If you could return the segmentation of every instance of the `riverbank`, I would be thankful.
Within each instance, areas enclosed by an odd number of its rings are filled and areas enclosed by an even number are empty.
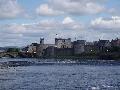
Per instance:
[[[102,52],[94,53],[96,52],[90,53],[83,53],[76,55],[58,55],[48,56],[44,55],[40,57],[39,55],[38,57],[36,53],[32,54],[33,53],[17,53],[13,52],[15,53],[4,53],[2,57],[1,55],[1,58],[6,58],[4,59],[9,58],[16,58],[14,59],[19,58],[29,58],[44,59],[80,59],[84,60],[82,59],[86,60],[90,60],[88,59],[93,60],[99,59],[102,60],[120,60],[120,53],[118,52]]]
[[[91,53],[93,54],[89,53],[83,53],[83,54],[72,56],[61,56],[47,57],[49,56],[45,57],[47,56],[39,57],[37,58],[48,59],[73,59],[86,60],[97,60],[95,59],[102,60],[120,60],[120,54],[118,53]]]
[[[94,60],[89,60],[75,59],[35,59],[27,58],[25,59],[0,59],[0,67],[10,67],[25,66],[34,66],[49,65],[96,65],[94,66],[98,65],[102,66],[106,65],[104,66],[108,65],[106,66],[116,65],[120,65],[120,61],[116,60],[96,60],[98,59]]]

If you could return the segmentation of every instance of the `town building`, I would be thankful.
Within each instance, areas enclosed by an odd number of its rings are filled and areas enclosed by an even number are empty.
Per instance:
[[[111,45],[114,46],[120,47],[120,39],[117,38],[117,39],[111,41]]]
[[[85,45],[85,53],[98,53],[99,51],[99,47],[94,45]]]
[[[37,43],[33,43],[30,45],[28,45],[27,49],[27,53],[36,53],[37,49],[37,45],[39,45]]]
[[[95,44],[99,47],[99,51],[102,52],[106,50],[108,50],[106,49],[111,47],[111,44],[109,40],[99,40],[97,44]]]

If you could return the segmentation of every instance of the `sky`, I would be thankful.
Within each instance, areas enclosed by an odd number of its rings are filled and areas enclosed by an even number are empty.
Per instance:
[[[40,38],[42,37],[45,39],[45,43],[54,43],[54,38],[70,38],[73,40],[77,39],[80,40],[95,41],[101,39],[107,39],[112,40],[110,39],[120,38],[120,0],[0,0],[0,45],[1,47],[6,46],[24,46],[28,45],[32,43],[39,43]]]

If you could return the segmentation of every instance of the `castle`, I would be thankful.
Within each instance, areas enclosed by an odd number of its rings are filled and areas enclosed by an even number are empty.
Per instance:
[[[116,46],[120,46],[120,39],[116,39],[111,41],[111,42],[108,40],[101,40],[92,42],[88,42],[85,40],[77,40],[72,42],[71,39],[71,38],[66,39],[60,38],[55,38],[55,44],[45,44],[44,42],[44,38],[40,38],[40,42],[39,44],[37,43],[33,43],[27,47],[27,53],[35,54],[37,56],[34,56],[39,58],[44,57],[53,57],[68,56],[74,56],[79,55],[85,53],[90,54],[88,53],[92,54],[93,52],[93,54],[101,52],[110,52],[111,48],[111,47]]]

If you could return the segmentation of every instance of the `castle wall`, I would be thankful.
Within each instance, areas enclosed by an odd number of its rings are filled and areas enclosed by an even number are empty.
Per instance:
[[[37,57],[41,57],[45,55],[45,51],[48,47],[52,46],[55,47],[55,45],[53,44],[39,44],[37,47]]]
[[[71,48],[56,48],[55,51],[55,56],[72,56],[73,54],[73,49]]]
[[[55,55],[55,47],[51,46],[47,48],[46,47],[45,53],[45,57],[54,57]]]
[[[78,40],[74,42],[73,41],[74,54],[75,55],[81,54],[81,53],[85,52],[85,47],[86,41],[84,40]]]
[[[79,45],[74,45],[74,55],[80,54],[84,52],[85,51],[84,46],[85,45],[81,45],[77,44]]]

